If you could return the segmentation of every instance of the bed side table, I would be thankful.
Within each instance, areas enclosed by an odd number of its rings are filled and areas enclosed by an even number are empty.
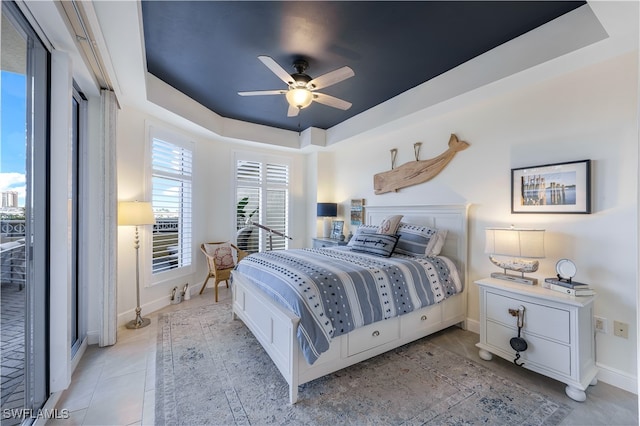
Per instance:
[[[589,386],[597,383],[596,376],[598,372],[595,361],[595,344],[593,318],[593,302],[597,296],[571,296],[535,285],[527,285],[490,278],[485,278],[474,282],[479,286],[480,314],[480,341],[476,346],[480,349],[479,354],[482,359],[489,361],[496,355],[529,369],[567,384],[565,391],[568,396],[577,401],[584,401],[586,397],[585,391]],[[518,335],[518,322],[514,312],[523,309],[524,313],[521,336],[528,343],[528,348],[520,353],[520,357],[516,359],[516,351],[511,347],[510,340]]]

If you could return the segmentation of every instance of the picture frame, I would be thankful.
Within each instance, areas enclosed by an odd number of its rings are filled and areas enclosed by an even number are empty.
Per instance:
[[[558,213],[591,214],[591,159],[569,162],[518,168],[511,169],[511,213],[544,213],[553,214]]]
[[[364,199],[351,199],[350,218],[350,224],[356,226],[362,225],[364,221]]]
[[[343,238],[344,221],[332,221],[332,229],[331,233],[330,238],[335,239],[341,239],[342,236]]]

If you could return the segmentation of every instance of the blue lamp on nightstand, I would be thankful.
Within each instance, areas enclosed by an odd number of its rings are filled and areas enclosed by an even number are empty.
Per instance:
[[[324,219],[323,228],[323,238],[329,238],[331,234],[331,218],[336,217],[337,215],[337,203],[317,203],[317,217]]]

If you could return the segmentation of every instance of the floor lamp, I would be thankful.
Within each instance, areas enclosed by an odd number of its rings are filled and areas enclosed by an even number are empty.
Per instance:
[[[155,218],[152,209],[151,203],[147,202],[120,202],[118,210],[118,224],[122,226],[135,226],[135,231],[134,246],[136,253],[136,293],[137,297],[136,318],[126,324],[126,328],[131,329],[136,329],[145,327],[150,324],[150,319],[141,317],[140,296],[139,271],[139,233],[138,226],[155,224]]]

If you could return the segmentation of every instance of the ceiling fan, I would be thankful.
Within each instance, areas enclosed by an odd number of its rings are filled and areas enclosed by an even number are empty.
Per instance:
[[[287,116],[292,117],[297,116],[300,110],[308,106],[314,101],[332,107],[344,110],[349,109],[352,105],[351,103],[332,96],[316,92],[316,90],[324,88],[347,79],[355,75],[354,71],[350,67],[346,66],[327,73],[313,79],[308,75],[304,73],[308,67],[308,62],[302,58],[297,60],[292,64],[297,73],[289,74],[276,62],[271,57],[262,55],[257,57],[288,86],[288,89],[238,92],[239,96],[248,96],[277,95],[284,94],[289,104]]]

